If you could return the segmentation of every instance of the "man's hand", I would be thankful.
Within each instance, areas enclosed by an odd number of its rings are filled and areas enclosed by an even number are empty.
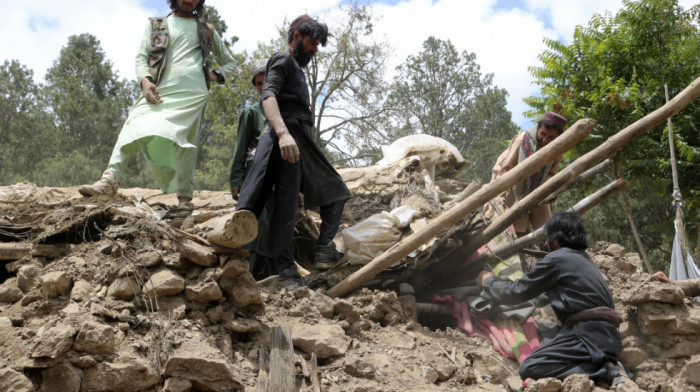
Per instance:
[[[493,272],[485,270],[483,270],[476,279],[478,284],[483,287],[483,283],[485,279],[491,277],[495,277],[495,275]]]
[[[232,198],[237,201],[240,193],[240,187],[231,187],[230,191],[231,191]]]
[[[162,103],[162,100],[160,94],[157,89],[156,85],[147,77],[142,79],[141,84],[142,89],[145,97],[147,101],[153,104],[158,104]]]
[[[663,271],[658,271],[652,275],[652,278],[659,281],[666,283],[670,283],[673,284],[673,282],[667,277]]]
[[[281,132],[281,137],[278,133],[280,151],[283,159],[291,163],[296,163],[299,159],[299,150],[297,145],[294,139],[289,132],[285,130],[286,131]]]

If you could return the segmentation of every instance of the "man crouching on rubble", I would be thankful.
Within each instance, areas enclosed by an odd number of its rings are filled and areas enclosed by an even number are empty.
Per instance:
[[[585,252],[587,245],[585,229],[579,216],[573,213],[557,213],[546,223],[547,245],[551,252],[520,279],[513,281],[499,280],[492,272],[482,271],[477,280],[484,288],[483,297],[499,304],[515,304],[527,301],[545,292],[562,325],[561,329],[553,339],[536,350],[520,364],[519,372],[522,380],[552,377],[562,379],[573,374],[588,374],[591,379],[613,385],[625,380],[617,376],[622,373],[617,366],[621,345],[621,338],[617,327],[623,319],[614,308],[613,298],[601,273]]]

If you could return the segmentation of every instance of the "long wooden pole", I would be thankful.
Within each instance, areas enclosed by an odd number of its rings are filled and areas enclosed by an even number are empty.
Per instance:
[[[478,259],[471,263],[480,264],[507,257],[521,249],[543,241],[546,237],[544,226],[532,232],[509,243],[496,248],[491,252],[481,255]],[[568,210],[578,215],[582,215],[594,207],[626,188],[627,182],[621,178],[608,184],[591,195],[584,198]]]
[[[566,184],[555,191],[551,194],[539,204],[549,203],[553,202],[559,195],[587,181],[598,174],[602,172],[611,165],[609,160],[604,160],[592,168],[586,171]]]
[[[473,195],[431,222],[422,229],[398,243],[366,265],[330,289],[327,294],[332,297],[341,296],[353,290],[395,262],[400,260],[421,245],[498,194],[521,180],[554,158],[563,146],[567,146],[564,151],[572,146],[571,141],[583,136],[580,140],[589,133],[594,124],[594,120],[586,119],[577,121],[570,129],[547,146],[519,164],[512,170],[493,182],[486,185]],[[676,113],[700,95],[700,76],[668,103],[609,138],[598,147],[580,158],[564,170],[547,181],[543,185],[551,181],[556,184],[555,190],[588,167],[606,158],[626,143],[662,122],[666,118]],[[523,200],[531,201],[533,205],[539,200],[547,196],[552,190],[547,191],[544,186],[540,186]],[[474,245],[473,253],[484,242]],[[503,220],[505,214],[496,220]]]
[[[484,204],[559,156],[586,137],[595,125],[595,121],[591,119],[583,119],[578,121],[565,133],[502,176],[481,188],[452,208],[448,210],[418,231],[407,237],[330,289],[326,294],[332,297],[342,296],[358,287],[363,283],[394,263],[400,260],[450,226],[453,225]]]
[[[661,123],[668,117],[674,114],[700,95],[700,76],[671,101],[610,137],[599,146],[580,157],[571,164],[541,185],[502,214],[494,219],[493,223],[484,230],[481,236],[472,239],[463,248],[464,254],[469,255],[475,251],[484,244],[507,228],[512,222],[514,217],[520,217],[537,206],[538,202],[588,168],[613,154],[618,149],[633,139],[641,135],[655,126]]]

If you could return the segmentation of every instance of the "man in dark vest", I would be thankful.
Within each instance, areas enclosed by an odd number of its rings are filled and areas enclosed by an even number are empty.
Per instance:
[[[259,216],[271,192],[274,199],[274,211],[271,218],[272,235],[275,259],[279,273],[278,287],[293,290],[305,285],[293,259],[293,239],[300,191],[303,195],[304,207],[309,209],[319,207],[322,221],[315,249],[315,263],[318,269],[329,269],[336,260],[335,246],[332,240],[338,230],[345,201],[350,197],[348,189],[341,177],[330,164],[312,138],[313,124],[313,114],[310,110],[310,98],[305,76],[302,70],[311,60],[320,46],[325,46],[329,35],[326,25],[318,22],[306,14],[296,18],[289,27],[287,50],[278,52],[269,59],[261,98],[265,114],[271,126],[270,130],[262,135],[259,141],[253,165],[241,188],[237,209],[249,210]]]
[[[504,175],[518,164],[555,139],[562,133],[567,122],[566,118],[554,112],[546,112],[536,126],[525,132],[520,133],[513,138],[507,150],[500,155],[492,170],[492,181]],[[539,170],[503,193],[484,206],[484,216],[492,218],[499,213],[499,209],[510,208],[519,200],[526,196],[549,178],[556,174],[562,157],[559,156]],[[529,224],[533,224],[533,231],[543,226],[551,216],[550,204],[543,204],[527,215],[513,223],[515,231],[520,235],[527,233]]]

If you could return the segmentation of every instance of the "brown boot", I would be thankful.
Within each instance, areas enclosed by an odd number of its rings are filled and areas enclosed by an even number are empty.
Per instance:
[[[102,195],[115,196],[119,188],[118,183],[116,179],[116,175],[114,171],[108,169],[103,172],[101,179],[91,185],[84,185],[79,188],[79,193],[84,196],[88,197],[89,196]]]

